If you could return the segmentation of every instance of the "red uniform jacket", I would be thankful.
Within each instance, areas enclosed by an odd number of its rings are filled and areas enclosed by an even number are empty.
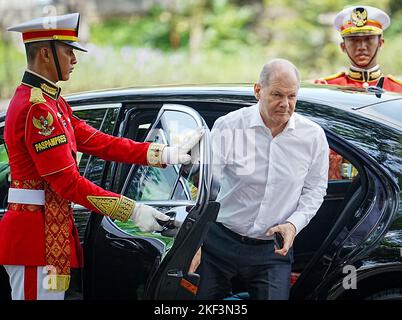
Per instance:
[[[95,201],[90,201],[91,197],[113,197],[107,199],[122,199],[120,195],[102,189],[80,175],[76,162],[77,151],[94,155],[106,160],[147,165],[151,163],[160,166],[155,159],[159,159],[163,145],[140,143],[124,138],[119,138],[104,134],[72,115],[71,107],[60,95],[60,89],[52,83],[28,70],[24,76],[21,85],[17,88],[7,111],[4,136],[8,151],[11,176],[11,180],[44,180],[57,193],[67,200],[82,205],[95,212],[108,215],[111,211]],[[22,265],[41,266],[46,265],[45,254],[44,212],[14,211],[8,210],[0,222],[0,265]],[[69,220],[69,227],[71,254],[71,267],[80,267],[81,250],[72,215]],[[120,213],[125,209],[121,206]]]
[[[402,82],[396,79],[390,75],[384,76],[379,68],[368,72],[362,71],[358,71],[351,68],[347,73],[343,72],[321,79],[315,81],[316,84],[334,85],[343,86],[359,87],[372,86],[376,86],[380,78],[383,77],[384,79],[383,85],[383,89],[387,91],[396,92],[402,93]]]

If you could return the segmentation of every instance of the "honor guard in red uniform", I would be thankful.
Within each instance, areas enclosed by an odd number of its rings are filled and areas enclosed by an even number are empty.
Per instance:
[[[192,158],[186,153],[200,140],[203,133],[202,129],[193,133],[184,145],[174,147],[153,143],[141,143],[104,134],[73,115],[70,106],[61,95],[57,82],[68,80],[77,61],[73,49],[86,51],[78,42],[79,13],[35,19],[11,28],[8,30],[21,32],[26,48],[28,67],[11,101],[7,111],[4,136],[9,155],[9,162],[12,180],[8,198],[8,210],[0,222],[0,264],[4,265],[9,276],[13,299],[63,299],[70,282],[70,268],[83,267],[82,252],[72,213],[72,203],[80,204],[93,211],[123,221],[132,220],[143,231],[151,232],[162,229],[156,219],[167,221],[169,217],[149,206],[138,204],[125,196],[102,189],[79,174],[76,157],[78,151],[96,156],[106,160],[155,166],[170,164],[188,163]]]
[[[315,83],[332,85],[357,87],[380,86],[387,91],[402,92],[402,82],[390,75],[384,75],[377,63],[377,57],[378,53],[384,45],[383,32],[390,24],[390,18],[386,13],[379,9],[368,6],[353,6],[344,9],[336,15],[334,22],[334,26],[340,33],[343,40],[340,45],[342,51],[348,55],[350,62],[350,66],[348,72],[341,72],[331,76],[316,80]]]
[[[368,6],[353,6],[344,9],[335,16],[334,23],[335,28],[339,31],[343,41],[341,42],[340,46],[343,52],[346,53],[350,61],[350,66],[348,72],[341,72],[331,76],[316,80],[316,84],[358,87],[379,86],[387,91],[402,92],[402,82],[390,75],[384,75],[381,70],[377,62],[377,57],[378,53],[384,45],[383,32],[390,24],[390,18],[386,13],[379,9]],[[329,179],[333,180],[346,179],[351,179],[358,174],[356,169],[347,161],[342,156],[331,150],[330,154]]]

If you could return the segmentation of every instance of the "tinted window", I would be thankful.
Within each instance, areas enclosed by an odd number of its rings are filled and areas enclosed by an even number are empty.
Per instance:
[[[112,108],[90,109],[90,106],[86,106],[85,110],[73,111],[74,115],[85,121],[93,127],[107,134],[112,134],[116,119],[117,118],[118,108]],[[85,154],[80,154],[79,163],[80,174],[84,176],[89,180],[98,185],[101,184],[102,175],[105,164],[104,160]],[[84,235],[87,222],[90,216],[87,212],[76,212],[74,215],[79,235],[81,241],[84,239]]]
[[[374,105],[364,108],[360,109],[361,112],[374,116],[378,118],[394,124],[398,126],[402,129],[402,100],[393,100],[395,101],[390,101]]]
[[[170,166],[163,168],[141,166],[136,172],[133,177],[126,192],[128,197],[138,201],[149,201],[177,199],[186,200],[192,200],[191,194],[192,182],[191,184],[192,177],[188,177],[185,180],[181,174],[179,179],[179,170],[178,166]],[[148,137],[146,141],[171,145],[180,143],[180,137],[190,130],[196,128],[197,124],[191,116],[183,112],[169,111],[165,111],[160,120]]]
[[[91,126],[103,132],[108,134],[112,134],[118,110],[117,108],[107,108],[102,109],[90,109],[84,110],[74,111],[74,115],[87,122]],[[105,162],[99,158],[93,157],[89,155],[80,153],[79,157],[78,155],[79,163],[80,173],[87,178],[96,184],[100,185],[103,170]]]
[[[162,168],[143,166],[137,166],[137,169],[133,171],[128,179],[127,186],[124,191],[125,195],[137,201],[165,201],[174,204],[176,200],[182,200],[194,202],[197,198],[198,192],[198,176],[197,165],[190,164],[186,166],[169,166]],[[194,118],[190,115],[184,112],[167,110],[163,114],[152,130],[148,135],[146,141],[171,145],[175,145],[181,142],[185,135],[189,131],[198,127]],[[140,236],[145,235],[133,223],[130,219],[126,224],[116,220],[115,223],[126,232]],[[163,241],[169,249],[172,243],[172,237],[164,237],[156,233],[151,234],[147,233],[146,236],[156,238]],[[159,207],[163,212],[164,208]],[[166,208],[168,210],[169,204]]]
[[[351,180],[356,177],[358,173],[356,167],[352,165],[350,161],[335,151],[330,148],[329,159],[329,169],[328,178],[331,182],[331,180]]]

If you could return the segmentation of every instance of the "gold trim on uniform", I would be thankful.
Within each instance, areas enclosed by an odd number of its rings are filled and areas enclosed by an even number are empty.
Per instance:
[[[361,71],[357,70],[349,69],[347,76],[351,79],[357,81],[364,82],[368,82],[373,81],[378,79],[382,76],[382,72],[379,68],[378,69],[371,71]]]
[[[72,36],[58,35],[54,35],[51,37],[55,40],[63,40],[75,42],[78,41],[78,37]]]
[[[45,83],[41,83],[40,85],[41,89],[50,95],[55,96],[57,95],[58,91],[58,89],[50,86]]]
[[[120,201],[114,214],[112,218],[125,222],[129,219],[135,207],[135,201],[122,195],[120,198]]]
[[[402,81],[398,79],[391,75],[387,75],[388,78],[394,82],[399,83],[397,84],[402,85]]]
[[[148,165],[156,167],[163,167],[163,165],[161,161],[163,151],[166,146],[165,144],[151,143],[148,149],[147,154],[147,161]]]
[[[88,201],[96,208],[101,212],[106,215],[113,219],[117,219],[125,223],[129,218],[135,206],[135,201],[124,196],[116,197],[87,196]]]
[[[69,287],[70,283],[70,276],[68,275],[60,275],[48,274],[46,279],[48,280],[46,289],[49,291],[67,291]]]
[[[338,72],[338,73],[331,75],[327,77],[323,78],[323,80],[328,81],[342,76],[345,75],[345,72]]]
[[[42,91],[41,89],[36,87],[32,87],[31,90],[30,96],[30,100],[28,100],[32,103],[45,103],[46,101],[44,97],[43,96]]]

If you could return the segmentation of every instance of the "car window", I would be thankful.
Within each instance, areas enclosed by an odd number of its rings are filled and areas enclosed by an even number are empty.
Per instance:
[[[91,106],[86,106],[78,110],[73,111],[74,115],[87,122],[91,126],[103,132],[108,134],[112,134],[115,123],[117,117],[118,109],[117,107],[107,108],[91,108]],[[104,167],[105,162],[101,159],[85,154],[79,152],[77,156],[81,175],[83,175],[94,183],[100,185],[102,176],[102,172]]]
[[[334,180],[351,180],[357,176],[358,172],[355,166],[353,166],[349,160],[332,149],[330,149],[329,156],[329,168],[328,177],[329,181]]]
[[[163,168],[141,166],[132,177],[126,192],[129,197],[137,201],[143,201],[180,200],[194,200],[191,196],[191,190],[193,187],[193,176],[187,176],[185,179],[183,174],[179,176],[179,166],[170,166]],[[187,114],[182,112],[166,111],[162,116],[159,122],[148,136],[147,141],[157,143],[161,143],[170,145],[174,145],[180,143],[180,137],[184,135],[191,130],[197,127],[195,120]]]
[[[197,197],[198,186],[197,171],[197,164],[191,164],[186,166],[168,166],[165,168],[142,166],[137,166],[136,170],[132,170],[130,175],[127,180],[123,193],[127,196],[139,202],[144,202],[150,204],[161,201],[173,204],[176,201],[180,200],[184,201],[188,204],[195,204]],[[171,145],[176,145],[181,142],[183,136],[190,131],[195,129],[198,125],[192,116],[184,112],[167,110],[163,113],[158,122],[148,134],[146,141]],[[126,223],[115,221],[116,225],[130,234],[151,236],[161,240],[169,247],[172,243],[172,238],[168,237],[164,237],[157,233],[150,234],[148,233],[144,234],[130,221]],[[169,204],[165,209],[168,210]],[[163,211],[163,208],[158,208]]]
[[[80,106],[79,108],[73,108],[73,114],[86,122],[93,127],[107,134],[112,134],[119,110],[120,104],[115,105],[107,105],[107,109],[105,106],[93,105]],[[105,165],[105,161],[99,158],[85,154],[80,153],[78,157],[80,174],[99,186],[101,183],[103,171]],[[76,222],[80,240],[83,240],[87,223],[90,216],[87,212],[81,212],[79,211],[74,213],[74,217]]]

